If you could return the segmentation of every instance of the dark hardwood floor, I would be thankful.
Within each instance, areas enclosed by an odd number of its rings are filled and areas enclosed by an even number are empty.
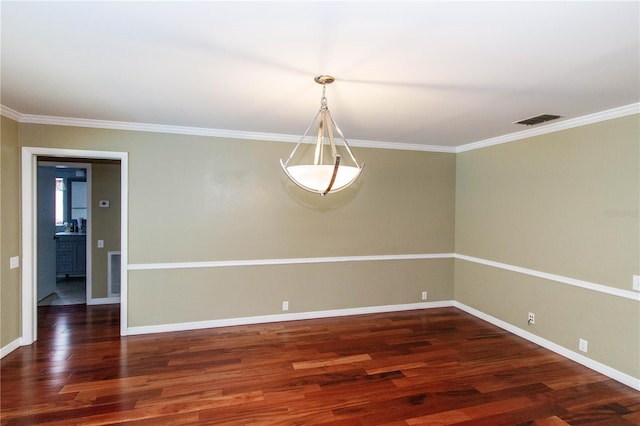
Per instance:
[[[1,360],[1,424],[109,424],[124,423],[146,425],[195,424],[236,425],[449,425],[561,425],[565,424],[622,425],[640,424],[640,393],[562,357],[453,308],[355,316],[127,337],[119,337],[119,307],[75,305],[39,307],[39,340],[31,346],[20,348]]]

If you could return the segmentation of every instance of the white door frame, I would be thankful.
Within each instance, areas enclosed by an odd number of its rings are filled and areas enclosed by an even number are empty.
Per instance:
[[[120,323],[121,335],[126,335],[127,327],[128,283],[127,279],[128,259],[128,153],[124,152],[101,151],[31,147],[22,147],[22,163],[21,178],[22,200],[22,222],[21,227],[22,243],[22,328],[21,345],[31,345],[37,338],[37,294],[36,290],[37,264],[36,258],[37,240],[36,218],[37,212],[36,186],[37,168],[37,156],[42,156],[87,159],[99,159],[120,160],[121,164],[121,293],[120,308],[121,312]]]

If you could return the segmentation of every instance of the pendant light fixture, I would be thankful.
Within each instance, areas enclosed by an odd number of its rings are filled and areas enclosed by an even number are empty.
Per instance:
[[[286,161],[280,160],[283,171],[296,185],[305,190],[323,195],[339,191],[347,187],[357,179],[365,164],[359,165],[344,136],[332,117],[327,105],[325,94],[326,85],[334,82],[336,78],[326,75],[315,76],[315,82],[322,85],[322,96],[320,109],[300,140],[294,148]],[[307,137],[312,128],[317,130],[317,134],[313,156],[307,160],[297,159],[296,154],[300,146]],[[338,151],[334,135],[334,129],[336,134],[342,141],[343,149],[351,159],[345,161]]]

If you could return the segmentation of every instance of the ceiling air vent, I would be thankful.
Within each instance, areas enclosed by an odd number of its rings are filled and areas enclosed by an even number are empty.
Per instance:
[[[515,122],[513,123],[516,124],[520,124],[529,126],[534,125],[553,120],[560,118],[561,116],[557,115],[547,114],[542,114],[537,116],[525,119]]]

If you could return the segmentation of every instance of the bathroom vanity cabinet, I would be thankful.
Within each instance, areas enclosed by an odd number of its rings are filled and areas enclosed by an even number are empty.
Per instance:
[[[56,274],[66,276],[86,276],[86,234],[82,233],[61,232],[56,234]]]

